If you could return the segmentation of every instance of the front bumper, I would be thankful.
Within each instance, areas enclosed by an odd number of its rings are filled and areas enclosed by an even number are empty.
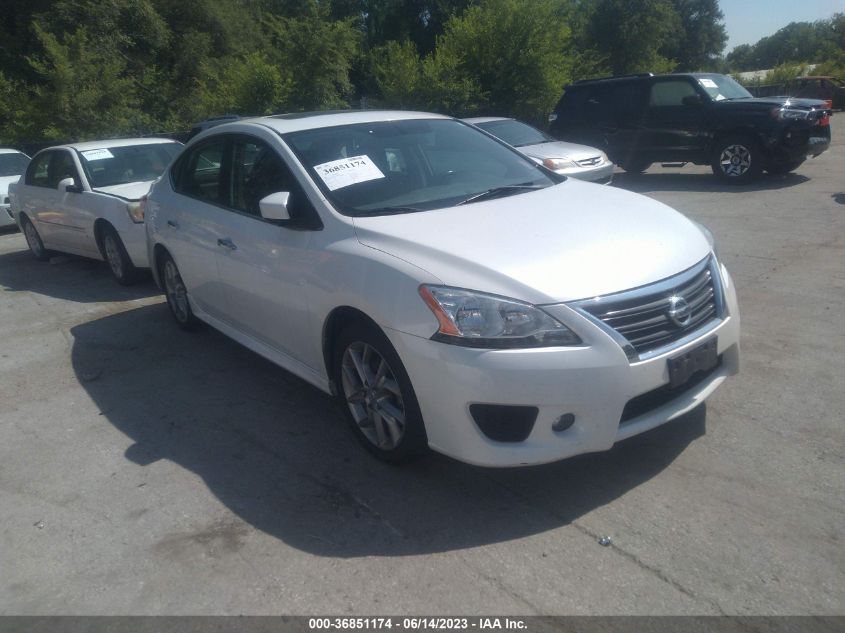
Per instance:
[[[588,167],[574,167],[556,170],[556,173],[581,180],[602,184],[610,184],[614,173],[614,165],[610,160],[597,165]]]
[[[145,225],[142,223],[131,223],[119,230],[119,234],[126,250],[134,266],[140,268],[148,268],[149,264]]]
[[[431,448],[459,460],[480,466],[503,467],[548,463],[576,455],[610,449],[616,442],[661,425],[684,414],[701,404],[728,376],[739,372],[739,315],[735,291],[726,270],[722,266],[723,286],[728,313],[716,328],[661,355],[631,363],[619,344],[601,329],[566,306],[554,306],[545,309],[563,319],[585,341],[583,347],[516,350],[485,350],[454,346],[388,329],[387,334],[403,361],[417,395]],[[669,382],[667,360],[701,344],[715,336],[721,364],[703,379],[671,399],[658,404],[621,423],[626,404],[635,397],[651,392]],[[533,406],[540,410],[529,436],[522,442],[499,442],[489,439],[477,426],[469,410],[475,403]],[[575,424],[563,431],[553,431],[552,424],[567,412],[575,415]]]

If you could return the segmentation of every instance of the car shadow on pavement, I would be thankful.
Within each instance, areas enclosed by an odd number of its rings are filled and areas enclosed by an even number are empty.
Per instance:
[[[783,175],[773,175],[765,174],[753,182],[743,185],[729,185],[718,180],[710,173],[681,173],[659,172],[657,173],[631,174],[622,173],[614,175],[613,185],[633,192],[642,193],[657,191],[744,193],[757,191],[776,190],[795,186],[811,180],[802,174],[790,173]]]
[[[401,468],[380,463],[358,445],[335,400],[210,328],[186,334],[173,325],[165,304],[154,304],[101,318],[72,328],[72,364],[78,380],[107,420],[134,442],[125,452],[126,459],[145,468],[167,459],[200,476],[210,491],[242,521],[297,548],[318,555],[340,557],[418,554],[449,551],[521,538],[565,525],[617,498],[661,472],[694,440],[705,433],[704,406],[672,423],[621,443],[609,452],[580,456],[557,464],[519,469],[486,469],[469,466],[436,454]],[[167,484],[154,472],[147,474],[146,492]],[[160,535],[162,548],[172,536]],[[197,523],[210,522],[212,517],[197,517]]]
[[[831,197],[836,203],[840,204],[845,205],[845,193],[835,193],[837,194],[832,194]]]
[[[26,291],[65,300],[83,303],[130,300],[154,296],[161,293],[150,277],[142,279],[138,284],[126,287],[118,284],[113,278],[104,262],[76,256],[61,254],[55,256],[48,262],[37,261],[27,249],[0,255],[0,286],[8,292]]]

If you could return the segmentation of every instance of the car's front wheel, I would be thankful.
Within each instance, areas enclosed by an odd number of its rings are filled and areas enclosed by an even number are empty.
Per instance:
[[[201,323],[194,314],[189,303],[187,289],[183,281],[173,258],[167,253],[163,253],[159,259],[159,273],[161,281],[164,287],[166,300],[170,311],[180,328],[190,331],[196,329]]]
[[[747,183],[757,178],[762,172],[766,161],[757,142],[747,136],[726,136],[715,143],[712,156],[711,167],[714,174],[724,182],[738,185]]]
[[[131,260],[117,231],[110,225],[106,225],[102,232],[101,239],[101,246],[103,255],[113,276],[119,284],[127,286],[136,283],[140,276],[140,272],[134,265]]]
[[[21,223],[24,236],[31,252],[38,261],[44,261],[48,260],[50,256],[50,252],[46,250],[34,224],[25,216],[21,216]]]
[[[346,415],[357,437],[369,451],[382,460],[395,463],[411,461],[427,451],[427,440],[421,413],[411,382],[398,355],[387,338],[375,325],[356,323],[343,330],[336,341],[334,358],[335,378]]]

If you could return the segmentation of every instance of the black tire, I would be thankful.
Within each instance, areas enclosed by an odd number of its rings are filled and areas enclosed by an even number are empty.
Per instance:
[[[646,171],[652,164],[652,162],[641,159],[631,159],[617,164],[627,173],[633,175],[639,175]]]
[[[194,331],[200,327],[201,321],[193,314],[188,298],[187,289],[172,257],[165,251],[158,259],[158,269],[161,282],[170,312],[181,329],[188,331]]]
[[[48,261],[52,253],[46,249],[34,225],[27,216],[22,215],[20,220],[21,228],[31,253],[39,261]]]
[[[783,175],[793,171],[802,165],[806,159],[802,158],[803,159],[786,162],[776,162],[769,165],[767,169],[768,173],[775,175]]]
[[[118,233],[110,224],[106,224],[100,233],[100,249],[106,263],[112,275],[119,284],[126,286],[136,283],[141,278],[141,272],[133,264]]]
[[[340,403],[354,433],[364,447],[380,460],[392,463],[407,463],[427,453],[428,443],[423,421],[416,396],[404,366],[395,350],[385,335],[373,324],[358,322],[347,327],[339,335],[334,344],[333,372],[339,395]],[[364,370],[363,374],[357,369],[356,356]],[[362,375],[369,375],[371,385],[362,380]],[[372,350],[367,358],[365,345]],[[387,364],[382,371],[381,360]],[[401,413],[404,419],[400,420],[397,413]]]
[[[722,182],[738,185],[747,184],[760,176],[767,161],[759,145],[753,138],[743,135],[729,135],[716,140],[713,146],[711,158],[711,168],[713,172]]]

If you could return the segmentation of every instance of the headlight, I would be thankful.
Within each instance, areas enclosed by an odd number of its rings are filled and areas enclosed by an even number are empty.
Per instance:
[[[776,108],[772,113],[778,118],[784,120],[803,120],[807,119],[809,115],[809,111],[805,110],[797,110],[786,108]]]
[[[460,289],[441,286],[423,285],[418,289],[422,298],[438,320],[439,328],[432,338],[442,342],[472,347],[502,349],[581,345],[581,339],[572,331],[535,306],[517,300]]]
[[[144,223],[146,197],[138,201],[132,201],[127,204],[127,211],[133,223]]]
[[[579,166],[574,161],[564,158],[545,158],[542,164],[549,169],[554,170],[573,168],[578,168]]]
[[[714,254],[718,261],[719,257],[717,248],[715,243],[715,239],[711,231],[705,226],[693,220],[691,220],[696,226],[704,235],[707,240],[711,250]]]

